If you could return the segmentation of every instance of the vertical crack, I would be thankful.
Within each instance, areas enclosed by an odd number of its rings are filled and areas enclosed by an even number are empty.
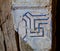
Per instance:
[[[4,39],[4,45],[5,51],[7,51],[7,49],[6,44]]]
[[[4,34],[3,36],[3,40],[4,38],[3,43],[5,51],[7,51],[6,42],[5,41]],[[2,25],[0,26],[2,33],[3,33],[3,30]]]
[[[19,42],[19,36],[18,32],[15,31],[15,35],[17,47],[18,51],[20,51]]]

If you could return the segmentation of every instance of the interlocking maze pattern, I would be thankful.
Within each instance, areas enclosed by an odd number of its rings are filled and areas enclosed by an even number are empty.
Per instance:
[[[23,16],[22,21],[26,22],[25,23],[26,31],[25,37],[24,35],[23,39],[28,35],[26,34],[30,34],[30,37],[44,37],[44,27],[40,25],[44,25],[48,24],[47,20],[50,18],[45,16],[48,14],[46,14],[34,15],[29,12],[26,12]],[[42,22],[41,23],[41,21],[42,21]],[[37,25],[37,26],[36,27],[36,25]],[[31,30],[28,30],[29,29]]]

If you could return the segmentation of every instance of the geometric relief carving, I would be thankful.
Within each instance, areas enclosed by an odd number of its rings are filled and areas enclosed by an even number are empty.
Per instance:
[[[30,37],[44,37],[44,26],[43,25],[47,25],[48,24],[48,19],[50,18],[45,16],[47,16],[47,14],[40,14],[40,15],[35,15],[29,12],[27,12],[23,15],[22,21],[24,21],[25,22],[26,32],[25,36],[23,38],[24,39],[27,36],[27,34],[30,34]],[[42,25],[42,26],[41,26]]]

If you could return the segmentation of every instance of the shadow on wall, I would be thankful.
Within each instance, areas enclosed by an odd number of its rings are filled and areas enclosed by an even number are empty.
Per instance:
[[[50,51],[56,51],[56,17],[57,11],[56,13],[57,4],[57,0],[52,0],[52,25],[53,23],[52,28],[53,26],[52,35],[52,50]]]

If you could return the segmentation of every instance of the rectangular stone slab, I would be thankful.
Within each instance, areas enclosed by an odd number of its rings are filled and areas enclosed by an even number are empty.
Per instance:
[[[52,21],[51,17],[52,19],[51,8],[51,1],[49,0],[24,0],[20,1],[22,0],[17,0],[16,2],[16,0],[12,3],[13,5],[13,9],[12,13],[14,21],[14,26],[15,30],[19,33],[19,37],[27,44],[35,51],[49,51],[47,50],[51,49],[52,41]],[[44,7],[47,6],[49,7]],[[21,47],[23,48],[22,45]]]
[[[52,17],[51,13],[51,9],[50,12],[48,9],[50,8],[45,8],[41,9],[20,9],[13,11],[15,20],[15,25],[14,25],[17,32],[18,30],[20,37],[34,49],[37,49],[35,48],[39,49],[43,49],[47,48],[50,49],[51,47],[51,39],[52,41],[51,36],[52,31],[51,27],[52,29],[51,25],[52,27],[51,23],[52,25],[51,20],[51,15]]]

